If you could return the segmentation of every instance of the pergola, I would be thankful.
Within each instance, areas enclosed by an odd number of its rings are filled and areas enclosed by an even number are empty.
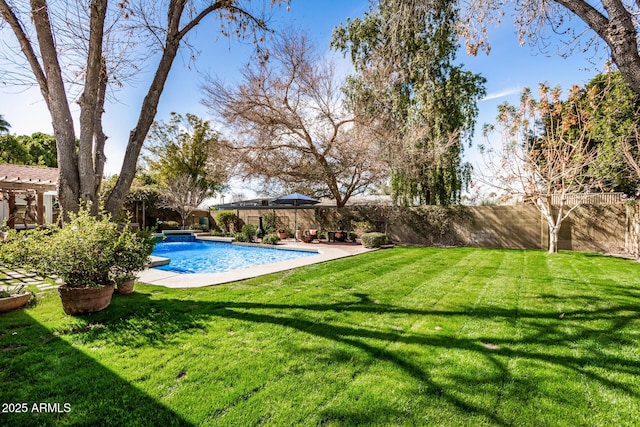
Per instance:
[[[15,215],[11,215],[16,211],[16,194],[21,193],[35,193],[36,197],[37,224],[41,226],[44,224],[44,193],[48,191],[57,191],[59,172],[57,168],[52,168],[36,166],[5,164],[0,164],[0,190],[7,199],[10,214],[7,225],[11,228],[15,228]]]

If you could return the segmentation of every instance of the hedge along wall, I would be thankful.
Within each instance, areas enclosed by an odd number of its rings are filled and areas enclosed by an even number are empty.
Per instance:
[[[333,216],[323,221],[319,218],[318,223],[334,224],[338,221],[350,222],[353,230],[364,224],[371,226],[367,231],[377,231],[386,232],[394,242],[405,244],[459,246],[524,249],[548,249],[548,227],[546,221],[534,206],[463,206],[447,207],[431,206],[408,208],[385,206],[358,206],[329,211]],[[594,251],[618,253],[625,251],[625,241],[629,239],[627,231],[627,215],[625,205],[584,205],[576,208],[563,223],[559,236],[559,248],[567,250]],[[637,215],[640,219],[640,207]]]
[[[358,232],[378,231],[387,233],[394,242],[404,244],[447,246],[463,246],[524,249],[548,249],[548,227],[546,221],[534,206],[459,206],[449,207],[431,206],[407,208],[387,206],[353,206],[342,208],[320,206],[297,208],[298,228],[304,230],[315,224],[321,231],[336,230],[342,224],[346,230]],[[629,207],[621,204],[611,205],[583,205],[574,210],[568,219],[564,221],[559,234],[559,249],[621,253],[634,244],[637,250],[640,233],[640,206]],[[257,225],[259,216],[274,211],[286,227],[294,228],[294,209],[282,207],[267,208],[235,211],[244,222]],[[628,218],[629,212],[636,214],[635,222]],[[637,233],[634,240],[629,231],[635,229]]]

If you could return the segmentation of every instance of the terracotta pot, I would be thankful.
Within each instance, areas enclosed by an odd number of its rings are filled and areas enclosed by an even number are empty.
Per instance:
[[[288,237],[288,233],[278,233],[278,237],[282,240],[287,239]]]
[[[118,284],[117,287],[117,293],[125,295],[131,294],[134,291],[135,279],[131,279]]]
[[[8,297],[0,298],[0,312],[5,312],[13,310],[21,307],[27,304],[31,296],[31,293],[26,293],[22,294],[18,294],[12,295]]]
[[[304,242],[305,243],[311,243],[315,238],[314,236],[310,235],[302,235],[300,240]]]
[[[114,285],[106,285],[98,288],[90,287],[69,288],[62,284],[58,289],[62,302],[63,309],[66,314],[73,315],[87,313],[97,312],[102,310],[109,306],[114,289]]]

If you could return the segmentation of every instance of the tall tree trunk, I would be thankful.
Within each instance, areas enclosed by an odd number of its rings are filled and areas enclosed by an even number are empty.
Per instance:
[[[548,252],[552,254],[557,253],[558,251],[558,243],[559,227],[551,226],[550,224],[549,229],[549,247]]]
[[[104,153],[104,149],[107,138],[103,131],[102,122],[102,117],[104,113],[104,105],[106,98],[106,91],[108,80],[106,63],[103,57],[102,62],[102,72],[100,76],[100,84],[98,94],[98,98],[95,113],[94,148],[93,155],[94,153],[95,181],[94,194],[97,196],[99,192],[104,172],[104,168],[106,161],[106,157]],[[94,203],[94,207],[92,207],[92,214],[98,215],[99,203]]]
[[[174,60],[177,54],[181,39],[205,17],[215,10],[233,6],[232,2],[219,0],[215,2],[206,8],[180,30],[180,22],[187,0],[174,0],[169,3],[169,8],[167,16],[167,34],[162,56],[152,82],[144,99],[136,127],[131,131],[122,167],[116,184],[106,200],[105,210],[114,216],[118,215],[135,176],[137,162],[142,146],[155,117],[159,101]]]
[[[90,13],[89,22],[90,30],[84,90],[79,100],[80,108],[80,146],[76,147],[76,135],[58,57],[59,50],[63,50],[65,40],[60,39],[61,47],[56,45],[46,0],[30,0],[32,20],[38,42],[36,46],[16,14],[11,1],[0,0],[0,16],[15,34],[23,53],[35,76],[50,113],[57,146],[57,158],[60,171],[58,195],[63,212],[77,212],[81,200],[94,202],[97,210],[97,192],[100,186],[104,165],[104,146],[106,138],[103,132],[101,118],[104,106],[104,95],[107,82],[103,55],[104,27],[108,6],[108,0],[89,0]],[[121,173],[113,191],[108,197],[105,208],[113,214],[118,214],[135,175],[137,159],[144,141],[156,114],[158,103],[181,40],[208,15],[221,8],[228,8],[230,16],[223,17],[233,23],[236,14],[242,14],[255,25],[265,29],[264,24],[236,5],[236,1],[216,0],[192,16],[184,19],[184,27],[179,29],[188,0],[172,0],[168,2],[166,37],[161,60],[151,85],[142,105],[137,125],[131,132]],[[85,7],[78,3],[77,8]]]
[[[612,58],[620,71],[627,81],[629,85],[636,94],[640,94],[640,55],[638,51],[637,36],[633,21],[633,17],[623,6],[620,1],[602,1],[610,15],[608,32],[606,40],[611,49]]]
[[[80,198],[83,202],[92,203],[92,211],[96,212],[93,205],[97,205],[96,190],[96,173],[94,161],[94,138],[96,127],[97,110],[102,109],[100,102],[100,96],[103,68],[103,60],[102,51],[104,31],[104,26],[108,0],[93,0],[90,4],[90,34],[86,67],[84,90],[79,100],[80,109],[80,133],[78,155],[78,170],[80,181]]]
[[[144,99],[138,121],[135,128],[131,131],[122,167],[115,186],[109,195],[105,204],[105,210],[113,216],[118,215],[135,176],[138,157],[145,139],[156,115],[158,104],[167,78],[178,50],[179,44],[179,40],[172,40],[166,46],[157,70],[148,92]]]
[[[50,110],[57,147],[57,156],[60,173],[58,195],[61,206],[65,212],[78,211],[79,181],[74,125],[67,98],[49,18],[46,0],[31,0],[32,19],[33,19],[43,64],[46,88],[41,88],[42,93],[46,93],[47,104]]]

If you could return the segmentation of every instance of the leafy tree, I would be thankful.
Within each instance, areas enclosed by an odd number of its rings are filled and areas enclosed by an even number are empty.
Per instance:
[[[189,176],[198,187],[211,193],[221,190],[228,177],[228,168],[222,144],[216,131],[212,129],[210,123],[192,114],[186,114],[185,118],[181,114],[171,113],[171,118],[168,123],[160,122],[154,122],[146,141],[142,157],[146,171],[156,182],[167,185],[172,181],[184,175]]]
[[[566,199],[567,194],[589,192],[593,186],[587,172],[589,164],[596,158],[597,149],[591,142],[590,130],[593,125],[593,117],[582,113],[580,106],[583,100],[581,88],[573,87],[570,91],[567,100],[563,102],[560,88],[550,88],[542,83],[537,100],[528,88],[523,91],[519,107],[505,103],[499,107],[498,126],[504,138],[502,149],[497,153],[491,152],[487,164],[489,175],[485,180],[512,196],[534,204],[540,211],[548,223],[549,235],[549,253],[558,252],[558,235],[563,222],[575,208],[580,205],[580,200],[570,205]],[[485,126],[485,135],[494,130],[496,126]]]
[[[10,125],[3,117],[4,116],[0,115],[0,134],[3,133],[8,133],[11,126]]]
[[[7,134],[0,134],[0,162],[4,163],[19,164],[30,164],[31,158],[26,148],[18,139],[15,135]]]
[[[219,80],[210,79],[205,88],[205,104],[220,115],[234,133],[232,141],[243,176],[260,179],[268,187],[275,182],[276,187],[303,192],[318,197],[327,196],[335,200],[338,207],[342,207],[352,195],[363,191],[371,184],[379,181],[386,176],[386,167],[380,159],[376,145],[372,144],[369,129],[356,122],[352,111],[345,107],[334,65],[320,59],[306,35],[298,32],[288,32],[278,37],[270,47],[268,61],[256,60],[243,69],[240,83],[234,88],[227,87]]]
[[[589,116],[592,124],[588,131],[590,143],[598,149],[598,156],[589,164],[588,173],[594,184],[603,191],[620,191],[634,197],[640,185],[640,178],[630,171],[624,155],[624,144],[631,144],[632,148],[637,150],[637,142],[634,132],[640,125],[640,96],[636,95],[629,87],[625,79],[619,71],[613,71],[603,74],[599,74],[586,84],[584,88],[580,93],[580,102],[578,106],[582,114]]]
[[[435,1],[378,0],[372,3],[372,8],[364,17],[350,20],[335,29],[332,45],[343,52],[349,53],[357,73],[350,81],[347,91],[360,120],[375,131],[375,137],[392,169],[392,187],[394,196],[404,204],[424,203],[445,205],[458,202],[462,191],[469,182],[469,166],[462,163],[461,156],[465,142],[470,141],[477,113],[476,101],[484,94],[484,78],[465,70],[454,62],[458,46],[456,28],[458,13],[455,2]]]
[[[616,65],[634,92],[640,95],[640,54],[638,42],[640,11],[640,2],[609,0],[594,1],[580,0],[555,0],[549,1],[527,0],[501,0],[495,1],[465,0],[461,2],[463,12],[460,23],[460,33],[467,38],[467,50],[474,55],[479,50],[490,51],[487,28],[492,24],[502,23],[506,11],[510,10],[513,16],[520,42],[524,43],[527,39],[534,44],[540,42],[540,46],[548,46],[546,31],[550,29],[554,35],[563,34],[565,45],[571,49],[563,49],[569,54],[576,50],[582,52],[593,49],[602,51],[603,46]],[[576,16],[592,31],[585,31],[583,26],[574,24]]]
[[[153,77],[140,107],[136,126],[130,133],[124,161],[116,183],[106,200],[105,209],[114,215],[118,213],[136,173],[136,166],[143,143],[153,122],[166,81],[181,46],[189,46],[187,38],[194,28],[205,22],[205,18],[217,17],[222,25],[215,30],[224,34],[251,35],[258,41],[260,32],[266,30],[265,22],[243,6],[263,4],[267,1],[241,2],[237,0],[210,0],[206,1],[176,0],[161,2],[147,0],[68,2],[50,2],[43,0],[24,2],[0,0],[0,22],[16,36],[14,41],[3,39],[5,57],[13,59],[16,65],[26,64],[34,83],[38,85],[50,112],[58,149],[58,162],[60,170],[59,199],[64,212],[78,212],[80,201],[96,202],[104,170],[104,147],[107,141],[101,125],[108,85],[115,87],[123,85],[129,76],[136,75],[148,60],[154,63]],[[80,108],[78,145],[70,106],[77,102]],[[26,73],[17,73],[9,84],[24,84]],[[14,59],[17,51],[22,53],[24,61]],[[93,203],[93,213],[97,215],[98,203]],[[271,5],[287,1],[271,0]]]
[[[586,140],[593,148],[597,148],[598,154],[586,167],[584,179],[589,181],[593,191],[619,191],[631,196],[635,194],[640,183],[639,178],[630,171],[624,155],[624,144],[636,145],[634,131],[640,124],[640,117],[638,113],[640,105],[640,98],[632,91],[619,71],[611,71],[596,76],[583,87],[576,87],[572,93],[572,99],[560,102],[555,108],[572,110],[576,120],[565,120],[564,138],[569,140],[573,138]],[[554,115],[548,115],[541,118],[542,131],[551,135],[557,132]],[[530,142],[535,149],[535,137],[531,136]]]
[[[25,146],[31,158],[31,163],[51,167],[58,167],[56,141],[54,136],[39,132],[37,132],[29,136],[22,136],[18,138]]]
[[[53,136],[38,132],[28,136],[26,135],[18,136],[7,134],[0,135],[0,162],[15,164],[34,165],[40,165],[50,167],[57,167],[57,152],[55,140]]]
[[[148,179],[148,176],[143,173],[139,173],[132,183],[120,213],[113,219],[122,222],[126,222],[130,221],[139,202],[144,202],[147,210],[150,211],[157,207],[158,202],[163,193],[163,191],[156,182]],[[102,184],[100,192],[100,200],[104,201],[107,196],[116,184],[118,177],[115,175],[106,178]]]

